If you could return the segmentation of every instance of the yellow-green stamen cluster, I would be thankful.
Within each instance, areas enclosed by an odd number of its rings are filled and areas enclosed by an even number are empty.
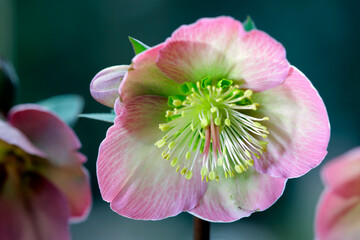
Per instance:
[[[259,140],[259,137],[266,138],[269,133],[266,127],[259,122],[270,120],[266,117],[260,118],[250,116],[251,111],[256,111],[259,105],[251,100],[253,92],[249,90],[243,90],[231,80],[223,79],[215,83],[209,76],[200,81],[193,83],[186,82],[179,87],[181,95],[168,97],[168,105],[173,109],[166,112],[167,123],[160,124],[159,129],[166,132],[165,136],[154,144],[158,147],[166,149],[162,152],[162,157],[170,162],[173,167],[188,179],[192,178],[194,166],[201,165],[200,172],[202,179],[207,181],[218,180],[221,171],[225,177],[234,177],[236,173],[241,173],[247,170],[249,166],[254,166],[253,156],[258,158],[266,150],[267,142]]]
[[[0,140],[0,168],[3,168],[7,173],[10,177],[10,175],[15,178],[21,177],[25,172],[39,170],[39,166],[44,160],[38,157],[28,154],[21,149],[17,147]]]

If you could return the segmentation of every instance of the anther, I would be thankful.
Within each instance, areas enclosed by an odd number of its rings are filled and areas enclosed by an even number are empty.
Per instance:
[[[172,141],[168,144],[168,148],[171,150],[175,145],[175,142],[173,141]]]
[[[190,170],[186,173],[186,177],[185,175],[186,179],[190,180],[192,178],[193,174],[194,173]]]
[[[217,107],[212,107],[210,110],[211,113],[215,113],[218,109]]]
[[[217,174],[213,171],[212,170],[209,174],[209,178],[211,181],[215,179],[216,175]]]
[[[215,125],[219,126],[221,123],[221,119],[217,117],[216,119],[215,117],[215,122],[214,120]]]
[[[230,119],[228,118],[225,119],[225,124],[226,126],[230,126],[231,124]]]
[[[176,108],[177,107],[182,105],[182,101],[178,99],[174,99],[176,100],[173,100],[173,104]]]
[[[158,141],[154,144],[159,148],[162,148],[166,143],[165,139],[162,139]]]
[[[164,132],[170,129],[169,125],[165,123],[161,124],[159,124],[159,129]]]
[[[253,91],[249,89],[244,92],[244,96],[248,98],[252,96],[253,92]]]
[[[223,164],[223,160],[224,161],[223,157],[218,157],[217,161],[217,165],[220,166],[224,165]]]
[[[208,126],[209,125],[209,121],[206,119],[202,119],[201,122],[201,127],[204,128]]]
[[[171,166],[174,167],[177,165],[179,160],[177,159],[179,158],[174,158],[171,162]]]
[[[243,171],[239,165],[235,165],[235,171],[239,173],[242,173]]]

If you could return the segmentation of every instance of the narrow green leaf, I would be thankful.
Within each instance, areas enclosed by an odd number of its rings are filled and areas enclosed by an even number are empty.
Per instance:
[[[246,20],[244,21],[243,26],[245,30],[246,31],[248,32],[254,29],[256,29],[255,23],[253,21],[250,16],[247,16]]]
[[[133,47],[134,51],[136,55],[150,48],[150,47],[138,40],[131,37],[129,37],[129,39]]]
[[[84,101],[82,97],[78,95],[72,94],[65,94],[67,95],[63,95],[55,96],[39,102],[37,104],[47,108],[55,113],[65,122],[72,127],[78,119],[78,115],[82,112],[84,104]]]
[[[85,114],[80,114],[79,117],[81,117],[96,120],[112,123],[114,123],[116,116],[114,113],[87,113]]]

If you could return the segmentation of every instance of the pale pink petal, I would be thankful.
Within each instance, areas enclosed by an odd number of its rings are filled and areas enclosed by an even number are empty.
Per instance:
[[[84,158],[78,159],[73,150],[79,149],[81,145],[77,137],[70,127],[67,125],[55,115],[44,108],[34,104],[24,104],[17,106],[10,111],[8,119],[9,123],[18,129],[37,147],[47,154],[47,159],[57,165],[72,164],[76,162],[82,162]]]
[[[266,153],[263,154],[259,160],[255,161],[255,168],[259,171],[275,176],[287,178],[299,177],[318,165],[326,155],[330,132],[330,127],[327,113],[323,101],[316,90],[308,79],[296,68],[292,67],[286,80],[282,85],[267,91],[255,94],[253,100],[261,105],[257,111],[261,117],[267,116],[271,119],[264,123],[270,132],[269,137],[264,140],[269,142]]]
[[[117,116],[121,115],[123,107],[122,109],[122,103],[119,98],[115,101],[114,108],[114,109],[116,116]]]
[[[224,51],[235,41],[240,38],[245,36],[246,34],[241,23],[231,17],[225,16],[213,18],[202,18],[192,24],[188,25],[184,25],[180,27],[173,33],[171,37],[168,41],[185,41],[205,43],[210,45],[214,47],[219,50]]]
[[[195,215],[210,222],[231,222],[250,215],[256,211],[263,211],[272,205],[282,194],[285,187],[286,179],[273,177],[263,174],[258,173],[253,169],[249,169],[246,173],[238,174],[233,178],[229,178],[225,179],[221,174],[219,182],[213,181],[208,184],[207,190],[204,196],[196,207],[189,212]]]
[[[342,239],[351,240],[356,240],[360,239],[360,198],[358,195],[357,197],[345,198],[341,196],[330,190],[326,190],[323,194],[319,203],[317,210],[315,225],[315,231],[317,240],[338,240]]]
[[[62,193],[67,199],[70,210],[71,217],[73,222],[78,222],[86,219],[90,211],[92,202],[90,184],[88,171],[80,165],[68,166],[60,166],[50,165],[44,168],[44,176],[52,182]]]
[[[42,177],[34,173],[26,173],[22,179],[21,188],[17,188],[14,184],[10,193],[2,191],[0,195],[0,239],[13,240],[65,240],[70,239],[68,224],[69,213],[67,204],[62,194],[51,184]],[[17,190],[22,190],[24,191],[13,193]]]
[[[97,174],[101,193],[104,200],[111,202],[111,208],[118,213],[124,216],[137,219],[149,219],[154,220],[176,215],[183,211],[191,210],[198,202],[205,190],[206,184],[200,180],[200,174],[198,169],[194,170],[194,174],[191,180],[186,179],[172,168],[169,162],[161,158],[162,149],[157,148],[153,143],[162,138],[163,134],[158,128],[159,124],[165,121],[164,113],[168,109],[167,104],[167,99],[155,96],[140,96],[124,104],[124,109],[121,115],[116,118],[115,125],[108,130],[106,138],[102,143],[99,150],[99,155],[97,165]]]
[[[245,32],[241,23],[229,17],[220,17],[211,19],[206,18],[202,19],[191,25],[180,27],[166,42],[164,47],[160,50],[160,54],[156,64],[169,78],[181,83],[187,81],[198,81],[207,76],[211,76],[213,80],[218,80],[222,78],[232,79],[243,88],[247,88],[257,91],[263,91],[281,84],[285,79],[289,70],[289,64],[286,58],[286,53],[283,46],[264,32],[257,30],[253,30],[248,33]]]
[[[17,129],[12,126],[6,122],[0,120],[0,141],[2,141],[9,145],[14,145],[22,149],[26,152],[30,154],[42,157],[46,157],[46,154],[31,143],[25,135]]]
[[[325,184],[332,188],[341,188],[344,190],[354,191],[358,191],[360,197],[360,185],[355,185],[357,181],[360,184],[360,147],[356,147],[358,148],[353,149],[328,163],[325,166],[322,170],[322,177]],[[347,187],[344,186],[346,183]]]
[[[90,92],[93,98],[99,102],[109,107],[114,107],[115,100],[119,97],[118,91],[120,84],[124,77],[129,67],[128,65],[121,65],[117,66],[114,66],[104,69],[97,74],[92,80],[90,86]]]
[[[217,49],[208,44],[200,42],[180,41],[175,41],[171,40],[165,44],[165,48],[161,49],[159,58],[157,61],[157,65],[161,70],[165,74],[170,78],[179,83],[188,82],[194,82],[199,81],[205,77],[209,76],[214,80],[218,80],[222,78],[226,78],[231,71],[235,66],[234,62],[229,61],[225,52],[221,52]]]
[[[255,91],[264,91],[279,85],[284,81],[288,74],[290,65],[286,58],[286,52],[284,48],[281,44],[264,32],[257,30],[251,30],[243,39],[242,37],[236,57],[237,65],[228,76],[229,79],[239,80],[239,81],[243,80],[242,88],[251,89]]]
[[[166,97],[170,95],[174,95],[178,94],[177,83],[170,79],[165,76],[158,68],[155,63],[156,60],[159,54],[159,50],[163,47],[163,44],[157,46],[143,52],[135,56],[130,67],[121,84],[119,89],[119,93],[121,97],[121,102],[126,102],[135,97],[143,95],[155,95],[162,96]]]
[[[160,50],[160,54],[156,65],[170,78],[180,83],[188,81],[198,81],[207,76],[210,76],[216,80],[227,76],[236,65],[236,61],[234,61],[234,57],[237,53],[240,37],[244,36],[245,32],[240,22],[237,21],[230,17],[220,17],[216,18],[202,18],[195,23],[190,25],[184,25],[177,29],[167,41],[164,47]]]

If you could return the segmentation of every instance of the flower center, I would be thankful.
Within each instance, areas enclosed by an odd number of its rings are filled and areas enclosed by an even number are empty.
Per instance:
[[[233,80],[223,79],[212,85],[211,77],[206,77],[195,83],[186,82],[179,86],[180,91],[182,95],[172,96],[168,97],[168,104],[173,110],[166,111],[167,123],[163,123],[159,125],[160,130],[166,132],[165,136],[154,144],[159,148],[168,147],[162,152],[162,157],[167,160],[171,160],[171,166],[176,167],[176,171],[183,175],[188,179],[192,178],[194,165],[199,161],[201,164],[201,170],[202,180],[210,181],[215,180],[219,180],[219,175],[222,171],[226,178],[235,176],[235,173],[241,173],[247,170],[249,166],[254,166],[253,156],[259,158],[259,155],[266,151],[267,142],[258,140],[259,137],[266,138],[269,133],[266,127],[259,122],[269,120],[269,117],[258,118],[248,115],[248,111],[256,111],[259,104],[255,103],[251,100],[252,90],[241,90],[238,85],[233,85]]]
[[[23,174],[28,171],[33,171],[39,168],[40,163],[44,161],[41,158],[30,155],[19,148],[8,144],[0,140],[0,167],[6,171],[9,176],[15,177],[19,177]]]

